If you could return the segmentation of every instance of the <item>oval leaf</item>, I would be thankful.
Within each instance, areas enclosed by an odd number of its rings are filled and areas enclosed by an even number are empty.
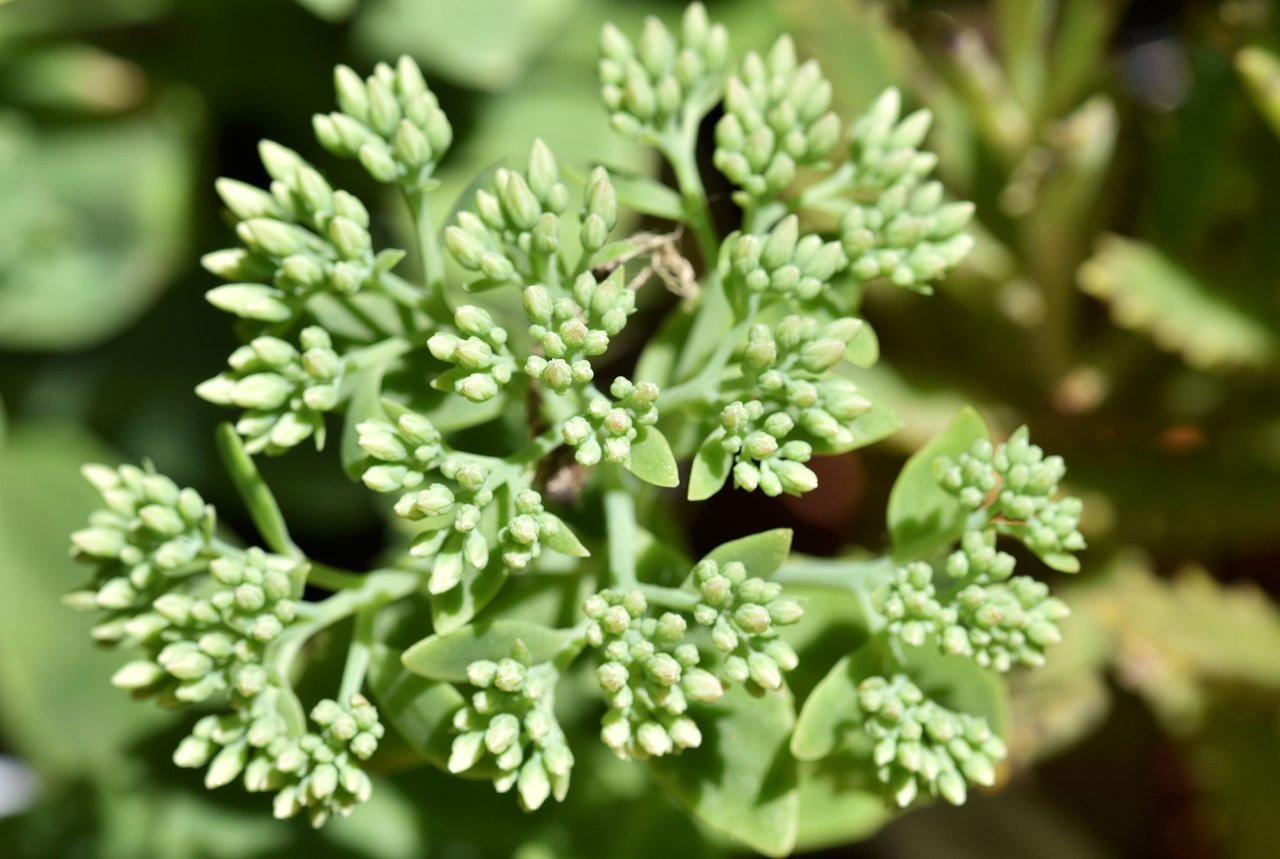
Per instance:
[[[956,456],[968,450],[975,441],[990,437],[982,417],[972,407],[963,408],[945,429],[910,458],[900,474],[891,492],[888,507],[888,524],[894,548],[894,557],[900,560],[923,557],[958,538],[963,532],[966,512],[957,499],[940,486],[934,474],[934,461],[942,456]]]
[[[670,488],[679,485],[679,473],[677,464],[667,439],[660,431],[652,427],[643,427],[638,430],[637,436],[631,446],[629,470],[639,478],[656,486]]]
[[[449,683],[428,679],[405,669],[401,652],[379,645],[370,664],[369,682],[381,714],[410,746],[435,766],[445,770],[454,736],[452,725],[453,714],[465,703],[464,697]]]
[[[706,559],[721,564],[737,561],[743,563],[750,576],[768,577],[773,574],[786,560],[790,551],[792,530],[783,528],[759,533],[725,543],[706,555]]]
[[[846,731],[856,726],[859,712],[857,690],[858,678],[854,676],[850,655],[839,660],[813,690],[802,706],[790,743],[792,754],[801,761],[815,761],[826,757],[835,751]]]
[[[498,619],[490,622],[469,625],[447,633],[433,635],[414,644],[403,653],[403,663],[410,671],[431,679],[453,682],[465,682],[467,665],[482,658],[494,660],[509,656],[516,641],[523,641],[535,663],[551,660],[565,646],[572,634],[570,630],[555,629],[530,622]]]
[[[708,499],[720,491],[728,479],[732,469],[733,457],[721,444],[725,434],[724,427],[718,427],[703,442],[693,460],[690,475],[688,497],[690,501],[700,501]]]
[[[794,723],[794,707],[789,693],[770,693],[756,700],[737,685],[716,705],[696,708],[695,716],[704,736],[702,745],[678,755],[654,759],[650,764],[658,782],[700,822],[767,856],[786,856],[793,850],[797,836],[800,806],[797,766],[786,745]]]

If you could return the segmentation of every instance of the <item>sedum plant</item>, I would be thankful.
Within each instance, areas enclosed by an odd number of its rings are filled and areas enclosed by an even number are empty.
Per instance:
[[[678,187],[611,174],[606,165],[564,165],[538,140],[523,162],[491,169],[446,210],[431,175],[453,139],[449,122],[414,62],[379,65],[368,79],[339,67],[336,109],[313,122],[320,145],[402,195],[413,216],[418,275],[402,275],[405,250],[377,247],[367,207],[294,151],[269,141],[260,148],[270,187],[218,181],[240,244],[204,257],[207,269],[227,281],[207,298],[235,318],[246,343],[196,393],[234,413],[216,440],[263,545],[247,547],[218,526],[213,507],[148,466],[85,467],[105,505],[71,541],[94,575],[68,602],[97,613],[96,640],[134,653],[112,682],[163,707],[195,709],[191,731],[173,753],[178,766],[204,770],[205,785],[272,794],[276,817],[304,814],[315,825],[355,811],[404,753],[379,751],[392,735],[424,764],[487,782],[531,813],[566,797],[594,742],[652,775],[700,823],[771,856],[805,843],[803,803],[870,791],[895,808],[935,798],[961,804],[972,787],[995,785],[1005,753],[1001,674],[1042,665],[1068,610],[1007,551],[1069,573],[1078,569],[1080,502],[1059,493],[1065,467],[1019,432],[1001,442],[967,409],[905,466],[888,504],[889,546],[883,555],[819,559],[793,555],[783,528],[741,537],[695,560],[671,504],[733,491],[800,496],[820,489],[815,459],[864,447],[896,431],[900,420],[858,387],[859,371],[876,361],[876,339],[857,311],[865,289],[903,287],[925,293],[966,255],[972,204],[948,201],[924,145],[929,113],[906,113],[891,89],[850,122],[831,111],[831,86],[784,36],[765,54],[733,59],[727,32],[693,4],[674,33],[654,18],[633,36],[607,26],[601,36],[600,94],[616,132],[656,148],[670,164]],[[254,457],[286,456],[303,443],[338,452],[332,465],[366,486],[393,526],[376,570],[338,570],[296,546]],[[695,154],[700,129],[718,104],[713,160],[743,212],[740,229],[717,232]],[[806,618],[807,599],[827,589],[853,597],[854,616]],[[858,630],[832,665],[811,644],[850,625]],[[323,698],[308,700],[335,646],[346,659]],[[690,240],[641,229],[641,216],[676,222]]]

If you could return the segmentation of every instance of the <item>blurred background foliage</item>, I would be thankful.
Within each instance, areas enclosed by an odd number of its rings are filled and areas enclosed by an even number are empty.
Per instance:
[[[1269,0],[991,0],[987,2],[880,2],[876,0],[722,0],[708,4],[742,48],[762,47],[786,29],[823,65],[847,119],[890,82],[933,111],[943,178],[957,196],[978,201],[979,244],[969,263],[928,300],[900,290],[873,290],[865,306],[885,359],[860,381],[904,415],[907,428],[879,447],[822,462],[822,489],[782,509],[732,493],[701,510],[694,541],[706,545],[786,518],[809,553],[882,543],[886,492],[904,459],[968,400],[1006,431],[1026,421],[1045,448],[1064,455],[1086,504],[1091,549],[1078,579],[1054,582],[1076,611],[1046,669],[1014,679],[1011,767],[1000,790],[961,809],[918,810],[886,826],[878,808],[842,807],[809,821],[803,847],[867,838],[828,856],[1271,857],[1280,838],[1280,612],[1280,140],[1280,10]],[[330,69],[412,54],[426,69],[459,137],[440,178],[460,192],[477,172],[542,135],[566,164],[598,160],[654,173],[656,158],[612,135],[595,97],[596,32],[605,19],[631,30],[649,12],[675,18],[681,5],[653,0],[16,0],[0,4],[0,745],[0,846],[5,856],[130,857],[360,856],[677,857],[728,854],[651,790],[641,771],[600,761],[598,790],[581,784],[564,808],[524,818],[486,788],[421,769],[381,779],[372,805],[320,835],[271,820],[255,802],[210,793],[165,762],[179,730],[167,717],[133,704],[106,683],[113,657],[89,649],[84,619],[58,606],[58,595],[80,581],[64,546],[93,503],[75,471],[82,461],[153,458],[161,470],[204,491],[236,527],[238,514],[209,442],[218,413],[190,394],[234,346],[231,333],[204,304],[199,255],[228,241],[211,185],[217,175],[261,181],[255,141],[274,137],[315,157],[308,117],[330,105]],[[300,542],[313,554],[358,566],[378,548],[382,524],[364,494],[302,452],[266,466]],[[341,185],[379,199],[359,168],[328,162]],[[391,243],[405,230],[403,215],[387,200],[375,225]],[[730,229],[736,215],[725,188],[711,188],[717,216]]]

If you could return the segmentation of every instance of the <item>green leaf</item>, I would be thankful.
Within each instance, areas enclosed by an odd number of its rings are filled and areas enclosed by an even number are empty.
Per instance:
[[[403,653],[378,644],[370,667],[369,682],[381,715],[412,748],[437,767],[445,770],[453,739],[452,719],[455,712],[466,703],[464,697],[449,683],[426,678],[407,669],[402,661]]]
[[[727,481],[732,470],[733,456],[721,445],[725,435],[724,427],[717,427],[706,439],[699,448],[692,462],[689,484],[688,497],[690,501],[703,501],[718,493]]]
[[[590,553],[573,531],[562,519],[551,514],[544,514],[556,522],[559,526],[555,533],[549,537],[544,536],[542,541],[545,546],[557,552],[573,557],[589,557]]]
[[[264,541],[274,552],[293,557],[300,557],[301,553],[288,534],[287,527],[278,504],[247,451],[240,436],[230,423],[221,423],[216,432],[217,445],[225,466],[253,521]]]
[[[1179,355],[1190,365],[1207,371],[1263,366],[1275,355],[1276,338],[1272,331],[1257,321],[1258,315],[1234,303],[1222,290],[1187,272],[1157,248],[1142,242],[1108,234],[1099,239],[1094,255],[1078,270],[1081,289],[1109,304],[1113,321],[1121,327],[1147,333],[1159,347]]]
[[[447,633],[432,635],[416,643],[403,653],[403,663],[410,671],[431,679],[453,682],[466,682],[466,667],[472,662],[483,659],[496,660],[510,655],[513,645],[518,641],[523,641],[535,663],[552,659],[563,649],[573,634],[571,630],[556,629],[523,621],[498,619],[469,625]]]
[[[857,683],[862,676],[855,676],[852,656],[845,656],[839,660],[813,690],[801,708],[790,743],[792,754],[800,761],[815,761],[826,757],[835,751],[847,731],[857,726],[859,718]]]
[[[886,403],[879,400],[873,400],[870,410],[856,418],[848,427],[854,439],[850,444],[841,446],[840,452],[858,449],[883,440],[897,433],[903,426],[903,419]]]
[[[34,133],[13,113],[0,113],[0,187],[4,188],[5,204],[0,210],[0,235],[6,236],[0,251],[0,345],[12,349],[78,350],[96,344],[136,321],[168,284],[186,244],[191,196],[192,162],[181,117],[166,115],[108,123],[75,123]]]
[[[656,780],[700,822],[767,856],[787,856],[795,845],[799,819],[798,767],[786,747],[794,721],[794,706],[788,692],[772,693],[755,700],[739,685],[730,690],[718,704],[690,708],[704,736],[701,747],[650,761]]]
[[[879,360],[880,350],[878,338],[870,324],[863,319],[863,323],[853,338],[848,344],[844,355],[844,359],[855,366],[863,369],[871,367]]]
[[[682,199],[677,191],[648,176],[631,173],[614,168],[608,168],[610,181],[614,188],[618,201],[621,205],[643,214],[681,223],[686,219]]]
[[[863,760],[838,756],[818,764],[800,764],[800,816],[796,852],[809,852],[862,840],[871,836],[894,816],[877,786],[858,784],[858,776],[865,778],[871,774]]]
[[[641,427],[631,445],[629,470],[642,480],[659,487],[671,488],[679,485],[679,472],[677,464],[666,437],[654,427]]]
[[[997,675],[980,667],[968,657],[943,655],[935,647],[906,648],[906,661],[901,670],[927,695],[949,709],[985,718],[992,730],[1003,737],[1008,733],[1008,711],[1007,687]]]
[[[509,573],[505,565],[495,556],[484,570],[476,571],[469,568],[458,585],[445,593],[433,595],[431,602],[433,627],[440,633],[446,633],[457,629],[467,623],[496,596],[508,579]]]
[[[128,695],[110,685],[109,678],[130,656],[92,647],[92,617],[61,605],[61,595],[89,580],[89,569],[73,562],[67,550],[68,534],[79,528],[102,501],[78,473],[86,461],[111,462],[116,458],[80,429],[67,425],[14,425],[0,453],[0,590],[0,727],[9,749],[51,777],[114,773],[127,765],[131,745],[155,727],[171,723],[172,716],[130,700]]]
[[[1253,45],[1242,48],[1236,53],[1234,61],[1237,70],[1246,85],[1246,90],[1254,104],[1274,133],[1280,136],[1280,61],[1273,52],[1259,46]]]
[[[347,396],[347,407],[343,422],[343,430],[340,447],[341,464],[344,471],[352,480],[358,480],[363,471],[368,456],[358,444],[359,434],[356,428],[358,424],[365,421],[385,418],[381,397],[383,377],[387,369],[387,361],[379,359],[348,375],[342,382]]]
[[[982,417],[973,408],[965,407],[945,429],[909,459],[895,483],[890,495],[887,516],[895,557],[901,560],[923,557],[957,539],[963,532],[966,512],[959,502],[939,485],[934,474],[934,461],[942,456],[956,456],[968,450],[976,440],[990,437]]]
[[[769,577],[785,562],[790,551],[792,533],[791,529],[780,528],[754,534],[722,544],[706,555],[706,559],[721,565],[735,561],[743,563],[750,576]]]
[[[376,0],[365,5],[356,23],[356,38],[368,55],[393,57],[406,52],[422,62],[424,67],[466,87],[497,91],[519,81],[526,69],[551,43],[575,8],[575,0],[524,0],[516,4],[505,0],[472,0],[463,4],[450,0]]]

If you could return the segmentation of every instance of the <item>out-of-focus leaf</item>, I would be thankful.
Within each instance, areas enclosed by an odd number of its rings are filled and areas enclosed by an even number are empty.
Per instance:
[[[4,70],[6,95],[11,104],[58,110],[85,111],[106,114],[118,113],[137,107],[147,94],[147,80],[142,69],[130,62],[87,45],[64,42],[14,57],[13,66]]]
[[[875,790],[861,789],[848,783],[847,773],[866,769],[857,761],[840,773],[839,766],[844,762],[838,762],[834,768],[819,764],[802,764],[800,768],[800,815],[796,851],[806,852],[862,840],[870,836],[894,816],[885,802],[882,793]]]
[[[296,0],[301,5],[323,19],[336,21],[348,18],[359,4],[359,0]]]
[[[1033,115],[1041,115],[1047,75],[1046,52],[1049,33],[1054,23],[1057,0],[998,0],[994,5],[1001,57],[1013,91],[1024,108]]]
[[[128,325],[154,300],[181,254],[189,211],[192,166],[181,130],[162,118],[122,121],[108,125],[41,133],[38,142],[14,115],[0,115],[0,186],[5,189],[5,205],[0,208],[0,346],[19,349],[75,349],[92,345]]]
[[[377,859],[415,859],[423,854],[423,847],[420,826],[421,817],[418,804],[387,779],[378,779],[369,800],[360,806],[359,813],[334,819],[321,830],[328,841],[349,851],[354,855]]]
[[[496,660],[509,656],[516,641],[522,641],[529,650],[533,663],[546,661],[554,657],[567,642],[571,632],[522,621],[500,619],[489,622],[475,623],[448,633],[432,635],[407,649],[403,656],[403,664],[413,672],[432,679],[464,683],[467,679],[467,666],[474,661],[485,659]]]
[[[377,0],[366,5],[357,23],[357,38],[372,55],[394,56],[404,52],[420,60],[425,67],[463,85],[488,90],[502,89],[519,79],[530,63],[547,49],[577,5],[577,0],[472,0],[463,3],[452,0]]]
[[[913,455],[903,468],[891,492],[888,507],[888,523],[896,558],[903,559],[922,557],[956,539],[963,530],[966,512],[957,499],[940,486],[934,474],[934,462],[941,456],[955,457],[968,450],[975,441],[988,437],[988,430],[980,415],[973,409],[967,407],[956,415],[946,429]]]
[[[1280,690],[1280,612],[1258,588],[1247,584],[1226,586],[1215,581],[1203,569],[1189,568],[1171,581],[1157,579],[1143,562],[1131,558],[1122,560],[1104,584],[1077,598],[1077,605],[1113,638],[1116,669],[1121,681],[1143,695],[1173,728],[1194,728],[1207,702],[1204,684],[1226,682]]]
[[[450,683],[426,678],[405,668],[400,652],[380,646],[375,652],[371,665],[369,683],[382,716],[416,752],[443,770],[446,766],[453,738],[452,716],[466,701]]]
[[[679,755],[654,759],[651,764],[655,776],[670,794],[703,824],[771,857],[790,854],[797,836],[800,798],[796,763],[787,747],[795,716],[790,695],[784,691],[753,699],[739,685],[730,690],[719,703],[699,708],[697,721],[703,732],[703,745]]]
[[[101,501],[79,475],[79,466],[88,461],[111,462],[113,457],[84,433],[67,425],[15,426],[0,453],[0,590],[5,595],[0,601],[0,722],[15,750],[45,772],[71,775],[110,771],[127,753],[128,744],[168,719],[153,708],[141,705],[110,685],[109,678],[127,659],[126,655],[92,648],[90,633],[91,619],[60,604],[60,596],[88,579],[88,571],[73,562],[67,553],[68,534],[83,526],[88,515]]]
[[[1160,348],[1180,355],[1186,362],[1200,369],[1220,370],[1263,365],[1275,350],[1275,334],[1208,284],[1176,264],[1159,250],[1142,242],[1109,234],[1100,238],[1094,256],[1082,265],[1078,274],[1081,289],[1109,304],[1113,320],[1122,327],[1147,333]]]
[[[1249,46],[1242,49],[1235,54],[1235,65],[1245,84],[1247,92],[1264,119],[1276,134],[1280,136],[1280,61],[1274,53],[1260,46]]]

